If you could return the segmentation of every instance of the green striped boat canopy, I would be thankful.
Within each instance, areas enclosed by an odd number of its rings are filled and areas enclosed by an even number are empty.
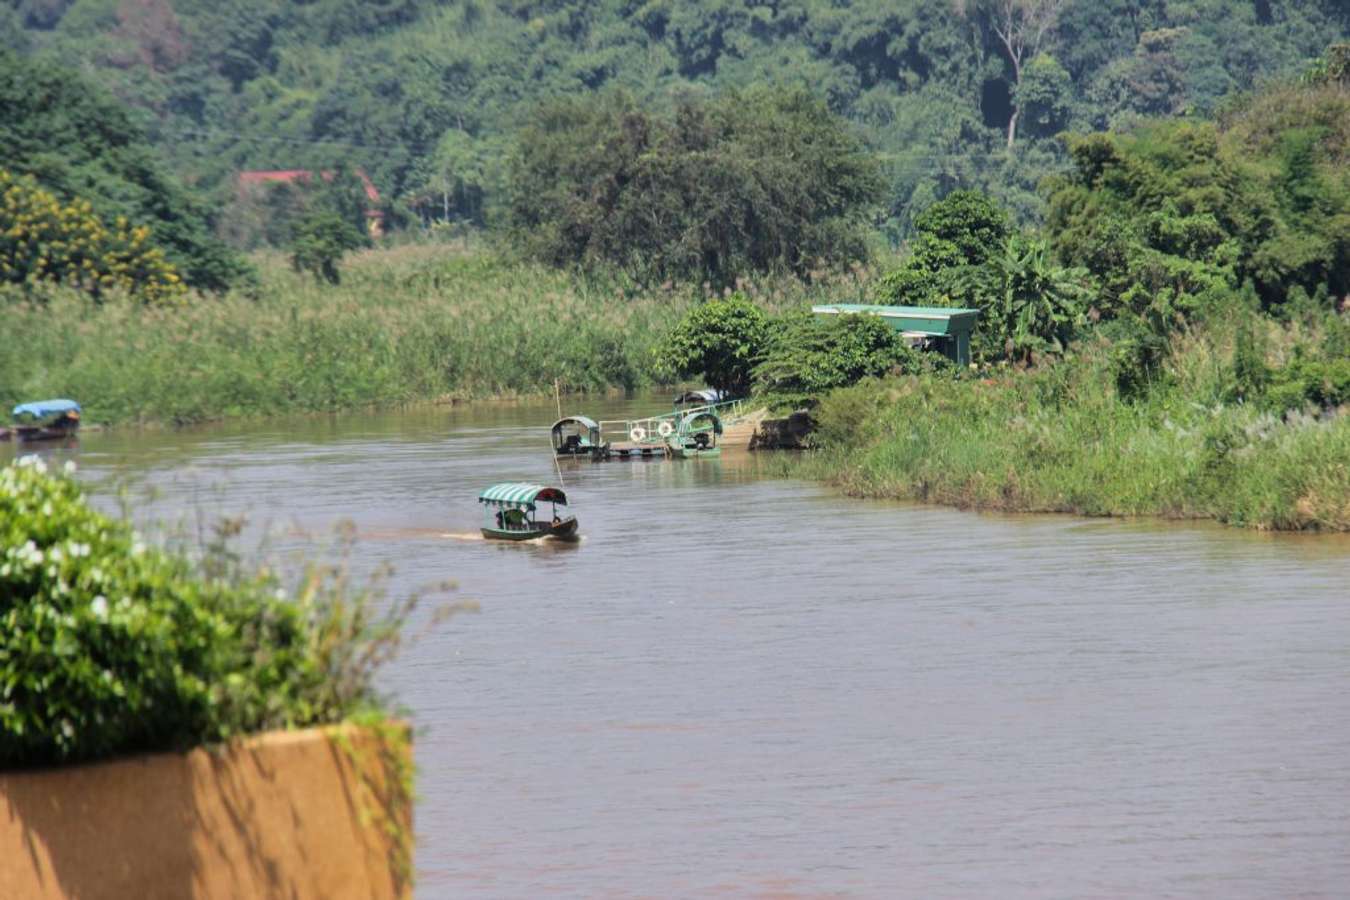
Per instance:
[[[482,491],[478,498],[480,503],[531,510],[535,509],[535,501],[551,502],[562,505],[567,505],[566,497],[562,489],[530,483],[499,483],[491,486]]]

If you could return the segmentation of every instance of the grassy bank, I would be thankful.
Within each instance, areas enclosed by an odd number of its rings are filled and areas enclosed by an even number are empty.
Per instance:
[[[56,290],[41,304],[11,302],[5,309],[7,339],[0,353],[0,403],[70,395],[85,405],[87,421],[181,423],[231,417],[345,409],[461,398],[549,393],[556,377],[569,392],[638,387],[654,379],[652,345],[701,296],[699,286],[638,289],[619,280],[587,278],[436,244],[369,251],[353,256],[344,264],[342,284],[328,287],[291,271],[280,255],[257,258],[264,282],[259,296],[198,297],[177,308],[153,308],[116,300],[97,307],[84,295]],[[751,287],[772,304],[809,303],[812,293],[838,289],[839,284],[808,288],[797,281]]]
[[[1041,371],[962,380],[931,376],[866,383],[832,393],[817,409],[822,449],[796,464],[796,473],[821,478],[854,496],[915,499],[967,508],[1094,515],[1211,518],[1231,524],[1265,529],[1350,531],[1350,416],[1306,411],[1278,415],[1247,404],[1224,402],[1217,388],[1223,378],[1214,356],[1193,347],[1183,366],[1169,373],[1170,384],[1137,403],[1122,399],[1115,390],[1105,358],[1091,352]]]

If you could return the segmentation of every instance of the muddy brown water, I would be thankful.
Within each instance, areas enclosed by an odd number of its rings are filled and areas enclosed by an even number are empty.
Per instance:
[[[482,612],[452,619],[410,650],[385,676],[418,725],[418,896],[1318,897],[1350,896],[1350,541],[1338,537],[1272,536],[1201,524],[981,515],[941,508],[847,500],[816,484],[763,477],[756,458],[565,465],[563,474],[586,538],[578,547],[518,546],[477,541],[476,491],[495,480],[556,480],[546,440],[552,405],[468,407],[178,431],[90,433],[55,459],[74,458],[105,504],[113,479],[158,490],[135,513],[146,520],[205,509],[281,526],[281,543],[303,544],[345,518],[357,525],[356,564],[392,563],[396,592],[451,577]],[[594,417],[653,411],[661,400],[575,403]]]

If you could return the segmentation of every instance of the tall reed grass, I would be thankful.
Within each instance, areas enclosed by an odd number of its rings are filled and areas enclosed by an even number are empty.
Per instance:
[[[156,309],[116,298],[98,306],[78,292],[55,290],[36,302],[1,301],[7,338],[0,347],[0,403],[68,395],[84,404],[87,421],[183,423],[238,416],[269,416],[454,399],[529,395],[552,391],[555,377],[568,392],[640,387],[655,378],[654,346],[664,333],[707,289],[699,285],[642,287],[617,277],[580,276],[508,260],[486,251],[466,251],[435,244],[366,251],[347,260],[340,286],[323,285],[292,271],[278,254],[257,257],[263,283],[259,296],[198,297],[184,306]],[[772,308],[852,293],[868,274],[856,271],[808,285],[791,279],[741,285]]]

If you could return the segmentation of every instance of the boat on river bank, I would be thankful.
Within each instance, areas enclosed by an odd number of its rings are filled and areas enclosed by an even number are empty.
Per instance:
[[[81,406],[74,401],[66,398],[20,404],[14,407],[12,413],[13,425],[0,429],[0,440],[16,439],[21,442],[58,440],[73,436],[80,426]]]
[[[579,539],[576,516],[560,517],[556,507],[568,505],[567,497],[560,488],[528,483],[498,483],[487,488],[477,497],[488,517],[488,522],[480,530],[485,539],[516,541],[526,541],[546,538],[564,541],[575,541]],[[535,518],[538,503],[550,502],[552,515],[549,519]]]

